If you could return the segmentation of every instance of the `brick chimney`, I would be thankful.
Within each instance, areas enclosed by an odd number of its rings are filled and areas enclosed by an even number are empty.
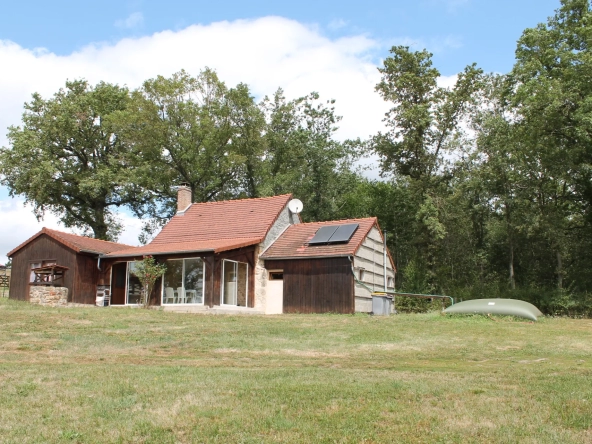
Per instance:
[[[190,187],[186,183],[182,183],[178,188],[177,207],[177,213],[182,213],[191,205],[192,201],[192,193]]]

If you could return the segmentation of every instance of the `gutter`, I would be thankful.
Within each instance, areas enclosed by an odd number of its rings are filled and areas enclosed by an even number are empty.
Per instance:
[[[202,250],[185,250],[177,251],[155,252],[145,252],[132,254],[118,255],[114,254],[100,255],[99,258],[106,258],[104,259],[112,258],[135,257],[139,257],[149,255],[166,255],[173,254],[196,253],[208,253],[212,252],[216,253],[214,249],[204,249]]]

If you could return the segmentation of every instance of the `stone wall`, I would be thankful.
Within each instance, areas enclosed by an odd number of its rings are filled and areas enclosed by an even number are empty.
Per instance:
[[[30,286],[30,303],[46,306],[57,307],[67,307],[68,288],[64,287],[44,286],[37,285],[37,286]]]
[[[268,272],[264,265],[264,261],[259,257],[290,225],[300,223],[300,219],[298,215],[290,212],[286,205],[273,225],[262,243],[257,248],[255,252],[255,308],[265,311],[266,303],[266,292],[268,276]]]

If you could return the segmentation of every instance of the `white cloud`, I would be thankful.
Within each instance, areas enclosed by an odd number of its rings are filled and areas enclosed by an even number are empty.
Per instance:
[[[63,86],[66,79],[85,78],[94,83],[102,80],[137,87],[146,79],[159,75],[169,75],[183,68],[194,75],[207,66],[216,69],[222,79],[232,86],[241,81],[249,84],[255,96],[261,98],[281,86],[290,98],[316,91],[325,99],[333,98],[337,100],[336,107],[338,113],[344,116],[339,134],[341,138],[367,136],[381,126],[381,119],[386,107],[374,90],[379,76],[371,57],[380,46],[378,42],[365,36],[355,35],[334,39],[327,38],[316,29],[291,20],[277,17],[267,17],[258,19],[190,26],[180,31],[165,31],[139,38],[125,38],[113,44],[92,44],[67,56],[60,56],[43,49],[29,50],[9,41],[0,41],[0,64],[4,67],[0,85],[0,129],[19,122],[23,104],[36,91],[47,97]],[[0,144],[6,145],[6,138],[0,138]]]
[[[28,101],[33,91],[49,97],[64,85],[66,79],[84,78],[93,83],[104,81],[138,87],[144,80],[160,75],[166,76],[183,69],[195,75],[206,66],[216,69],[221,79],[232,86],[240,82],[247,83],[258,100],[282,87],[289,99],[318,91],[323,99],[336,99],[336,112],[343,116],[337,136],[341,139],[361,137],[365,138],[383,128],[382,120],[388,106],[373,89],[379,79],[374,54],[383,48],[382,43],[363,35],[352,35],[333,39],[323,35],[317,27],[304,25],[296,21],[278,17],[267,17],[252,20],[223,21],[206,25],[193,25],[178,31],[169,30],[138,38],[126,38],[114,43],[91,44],[69,55],[57,55],[45,49],[27,49],[9,41],[0,41],[0,64],[3,68],[0,84],[0,129],[19,124],[24,102]],[[38,224],[30,210],[17,200],[0,200],[0,263],[3,254],[44,226],[55,226],[58,222],[50,217]],[[140,229],[140,222],[124,215],[124,225],[131,227],[119,240],[126,243],[136,243],[135,238]],[[133,14],[121,23],[126,26],[140,24],[142,16]],[[0,131],[0,146],[7,146],[5,134]]]
[[[135,12],[131,14],[124,20],[117,20],[114,25],[119,28],[126,29],[133,29],[143,24],[144,18],[142,12]]]

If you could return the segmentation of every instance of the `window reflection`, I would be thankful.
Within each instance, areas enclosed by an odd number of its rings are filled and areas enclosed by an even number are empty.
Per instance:
[[[141,300],[141,296],[142,286],[140,279],[132,273],[136,269],[138,262],[128,262],[128,290],[127,295],[128,299],[127,304],[139,304]]]
[[[248,264],[240,262],[225,260],[223,263],[222,304],[227,305],[231,305],[247,307],[248,303]]]
[[[163,304],[203,304],[204,300],[204,261],[200,258],[187,258],[189,259],[169,260],[166,261],[167,268],[164,277]]]

